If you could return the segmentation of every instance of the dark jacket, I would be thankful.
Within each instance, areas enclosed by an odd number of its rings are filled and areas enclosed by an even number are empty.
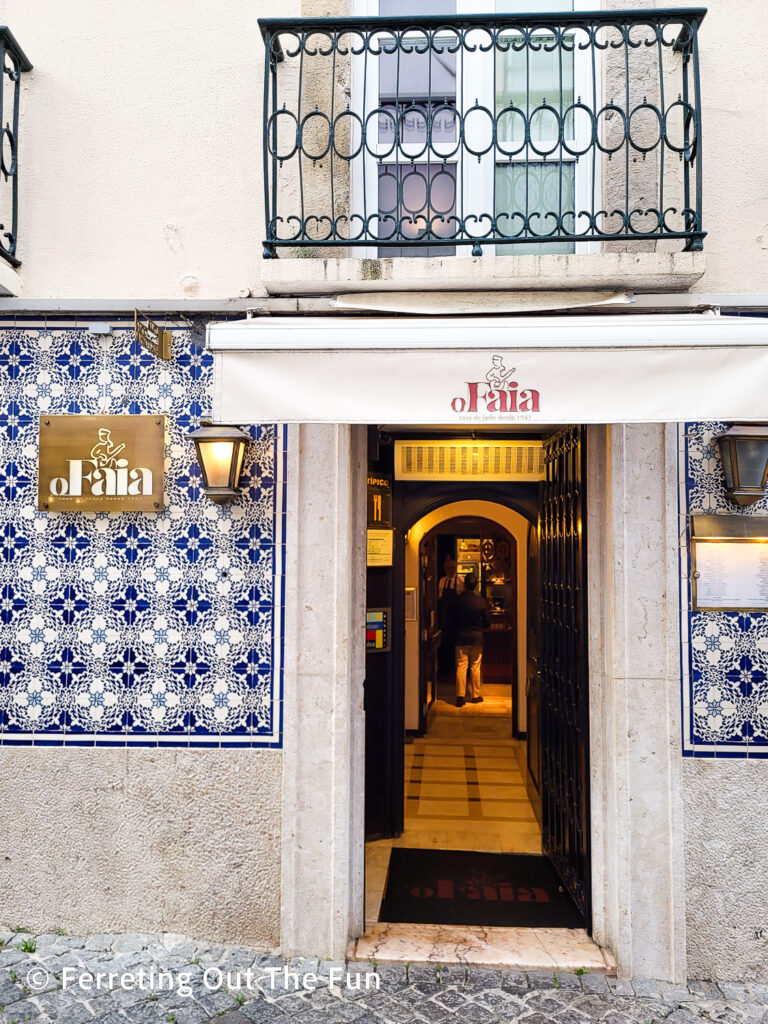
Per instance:
[[[490,625],[490,621],[487,602],[484,597],[475,591],[463,591],[456,599],[453,611],[454,638],[456,645],[483,645],[483,630]]]

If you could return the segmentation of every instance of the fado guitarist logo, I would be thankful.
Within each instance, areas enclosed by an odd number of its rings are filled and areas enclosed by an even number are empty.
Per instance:
[[[479,414],[492,413],[507,414],[540,412],[540,392],[531,388],[520,388],[518,381],[512,378],[516,372],[516,367],[505,368],[503,357],[496,353],[492,358],[492,363],[483,380],[466,382],[466,393],[452,398],[451,407],[456,414]]]
[[[125,443],[113,443],[111,428],[99,428],[98,439],[91,449],[89,459],[67,459],[69,470],[68,476],[54,477],[50,483],[50,494],[56,497],[67,496],[75,497],[83,495],[84,491],[92,496],[108,496],[151,495],[153,488],[153,475],[151,469],[144,466],[129,468],[128,458],[120,457],[125,448]]]

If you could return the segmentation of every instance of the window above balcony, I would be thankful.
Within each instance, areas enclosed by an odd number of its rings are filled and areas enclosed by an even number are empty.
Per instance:
[[[699,251],[703,246],[701,144],[698,33],[705,10],[580,11],[590,0],[536,0],[543,13],[525,14],[526,0],[499,0],[491,14],[465,14],[448,0],[428,0],[419,16],[408,15],[404,0],[371,0],[370,16],[332,19],[266,19],[260,22],[267,50],[264,91],[265,256],[363,257],[367,258],[475,256],[506,258],[571,256],[653,254],[690,271],[689,261],[675,261],[674,253]]]

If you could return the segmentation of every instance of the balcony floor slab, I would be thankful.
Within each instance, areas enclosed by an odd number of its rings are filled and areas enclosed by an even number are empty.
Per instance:
[[[361,292],[518,291],[630,290],[634,292],[685,292],[699,280],[705,271],[705,253],[677,252],[673,253],[606,253],[569,255],[403,258],[364,259],[352,257],[316,258],[294,258],[285,256],[262,263],[262,284],[268,295],[311,296]]]

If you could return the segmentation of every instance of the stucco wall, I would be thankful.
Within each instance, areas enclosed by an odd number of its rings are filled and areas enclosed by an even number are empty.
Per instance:
[[[266,750],[209,751],[0,748],[0,785],[3,825],[0,831],[0,922],[48,932],[58,927],[75,933],[147,930],[187,934],[213,941],[240,942],[263,948],[279,946],[281,753]]]
[[[299,15],[298,1],[178,0],[133,0],[129,5],[117,0],[3,0],[0,12],[36,68],[24,76],[20,145],[20,254],[23,292],[26,296],[105,297],[227,297],[258,286],[263,224],[261,103],[263,48],[257,20],[262,14]]]
[[[0,12],[36,67],[24,76],[20,142],[20,286],[25,297],[124,297],[209,298],[261,293],[263,216],[261,99],[263,50],[257,19],[263,15],[298,16],[303,12],[300,2],[221,0],[213,7],[202,0],[135,0],[129,6],[117,0],[1,0]],[[713,0],[700,34],[703,106],[704,216],[707,271],[695,288],[700,291],[760,292],[768,275],[768,193],[758,169],[768,157],[765,132],[758,131],[768,99],[763,40],[768,30],[768,7],[759,0],[740,0],[738,40],[733,37],[733,8],[726,0]],[[304,14],[347,14],[347,0],[305,3]],[[339,61],[336,86],[339,103],[345,103],[346,70]],[[336,168],[340,203],[346,188],[344,168]],[[637,173],[649,173],[654,159],[637,163]],[[309,189],[315,188],[312,167],[307,167]],[[669,160],[669,172],[679,174],[677,160]],[[619,0],[611,0],[605,6],[626,6]],[[328,82],[317,100],[330,94]]]
[[[768,817],[768,762],[730,759],[696,760],[684,762],[685,850],[687,905],[687,955],[689,976],[696,978],[749,979],[768,980],[768,889],[764,883],[768,873],[768,849],[764,838]]]

